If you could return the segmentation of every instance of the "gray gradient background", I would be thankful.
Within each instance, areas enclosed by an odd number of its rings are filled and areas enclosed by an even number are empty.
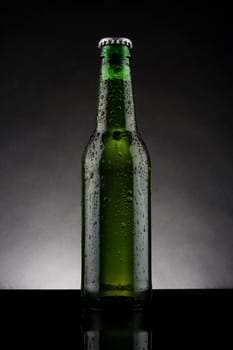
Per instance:
[[[148,147],[152,159],[153,288],[212,288],[233,287],[233,235],[232,146],[233,76],[232,68],[233,48],[231,18],[227,8],[191,10],[179,8],[167,10],[155,8],[154,12],[137,7],[115,12],[107,6],[104,11],[73,8],[58,9],[14,10],[0,9],[1,32],[0,54],[0,288],[80,288],[80,225],[80,166],[81,154],[95,126],[95,114],[100,60],[98,56],[97,42],[101,37],[115,35],[130,37],[134,44],[131,59],[138,128]]]

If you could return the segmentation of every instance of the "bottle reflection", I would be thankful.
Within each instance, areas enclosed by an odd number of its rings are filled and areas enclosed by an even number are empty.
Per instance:
[[[82,350],[102,350],[107,349],[116,350],[114,349],[121,350],[129,349],[136,350],[148,350],[152,348],[152,334],[150,324],[150,317],[149,313],[141,310],[135,311],[123,312],[114,310],[114,311],[85,310],[82,314],[81,330],[82,336]]]

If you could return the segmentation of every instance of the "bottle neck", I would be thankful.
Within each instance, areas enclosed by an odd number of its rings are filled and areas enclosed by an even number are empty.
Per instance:
[[[100,77],[99,94],[97,112],[97,129],[101,131],[109,130],[107,131],[134,131],[136,128],[131,77],[129,62],[129,50],[126,46],[120,45],[109,45],[103,47],[101,53],[102,59]]]

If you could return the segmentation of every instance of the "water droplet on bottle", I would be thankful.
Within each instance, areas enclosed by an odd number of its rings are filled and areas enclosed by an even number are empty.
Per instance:
[[[122,157],[122,153],[120,152],[118,152],[118,156],[121,157]]]
[[[120,131],[117,131],[113,132],[113,138],[116,140],[120,140],[121,138],[121,132]]]
[[[122,228],[125,228],[126,227],[126,223],[124,222],[121,223]]]

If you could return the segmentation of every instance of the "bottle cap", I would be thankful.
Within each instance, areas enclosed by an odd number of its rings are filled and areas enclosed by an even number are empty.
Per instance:
[[[130,39],[122,37],[106,37],[101,39],[98,44],[98,48],[100,48],[106,45],[113,44],[125,45],[129,47],[130,49],[134,46],[133,45]]]

